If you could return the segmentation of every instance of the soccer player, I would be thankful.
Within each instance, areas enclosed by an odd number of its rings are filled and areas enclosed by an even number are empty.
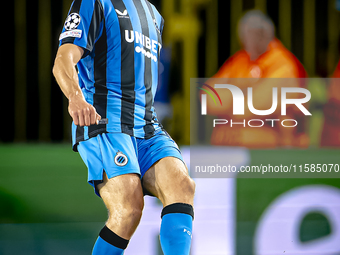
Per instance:
[[[73,121],[72,127],[73,149],[79,152],[88,169],[88,181],[94,188],[97,195],[101,197],[109,212],[108,220],[101,231],[93,249],[93,255],[105,254],[110,255],[123,254],[131,237],[138,225],[142,214],[144,194],[152,195],[160,199],[164,207],[161,214],[162,220],[160,231],[160,241],[164,254],[189,254],[192,234],[193,204],[195,185],[188,172],[180,152],[176,144],[158,122],[153,103],[157,85],[158,65],[162,44],[161,36],[163,28],[163,19],[154,6],[146,0],[74,0],[60,37],[60,46],[57,53],[53,70],[54,75],[61,89],[69,101],[68,109]]]

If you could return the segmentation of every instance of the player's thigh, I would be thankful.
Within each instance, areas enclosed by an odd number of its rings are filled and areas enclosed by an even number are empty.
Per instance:
[[[114,207],[119,204],[124,205],[127,207],[131,206],[136,207],[142,209],[143,207],[143,195],[140,177],[136,174],[126,174],[117,176],[113,178],[108,179],[107,175],[104,172],[103,182],[97,185],[100,194],[105,204],[109,210],[118,210]]]
[[[103,182],[97,185],[97,188],[101,197],[109,212],[109,218],[106,224],[113,231],[122,237],[128,239],[130,238],[138,225],[141,217],[144,204],[142,187],[139,175],[135,174],[128,174],[120,175],[109,179],[105,173],[104,174]]]
[[[180,159],[173,157],[166,157],[161,159],[151,166],[151,168],[144,174],[143,181],[143,186],[147,191],[161,200],[164,206],[174,203],[185,203],[193,205],[193,201],[195,189],[195,184],[193,180],[189,177],[188,171],[184,163]]]

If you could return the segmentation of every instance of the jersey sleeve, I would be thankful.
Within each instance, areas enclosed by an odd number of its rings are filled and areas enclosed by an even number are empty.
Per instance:
[[[154,17],[156,20],[157,26],[159,30],[160,34],[162,34],[164,25],[164,20],[163,18],[154,5],[150,4],[151,5]]]
[[[93,49],[95,43],[101,33],[103,19],[104,19],[103,9],[99,0],[74,0],[73,2],[67,18],[66,18],[62,32],[59,38],[59,46],[64,44],[69,43],[76,45],[84,49],[84,53],[83,57],[87,56]]]

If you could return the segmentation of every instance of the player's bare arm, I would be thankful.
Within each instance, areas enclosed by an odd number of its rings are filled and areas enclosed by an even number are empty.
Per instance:
[[[71,44],[65,44],[59,48],[56,56],[54,65],[53,69],[53,73],[60,87],[64,94],[69,100],[69,105],[68,109],[71,116],[75,124],[81,126],[89,126],[95,123],[102,118],[98,115],[94,107],[86,101],[79,86],[78,75],[75,67],[83,55],[84,51],[81,47]]]

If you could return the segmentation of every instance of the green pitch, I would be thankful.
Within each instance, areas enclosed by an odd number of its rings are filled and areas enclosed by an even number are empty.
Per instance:
[[[101,200],[94,194],[93,190],[87,183],[87,170],[80,157],[77,153],[72,152],[71,146],[67,145],[39,144],[36,145],[18,144],[12,145],[0,145],[0,199],[2,202],[0,209],[0,223],[43,222],[57,222],[106,221],[106,210]]]

